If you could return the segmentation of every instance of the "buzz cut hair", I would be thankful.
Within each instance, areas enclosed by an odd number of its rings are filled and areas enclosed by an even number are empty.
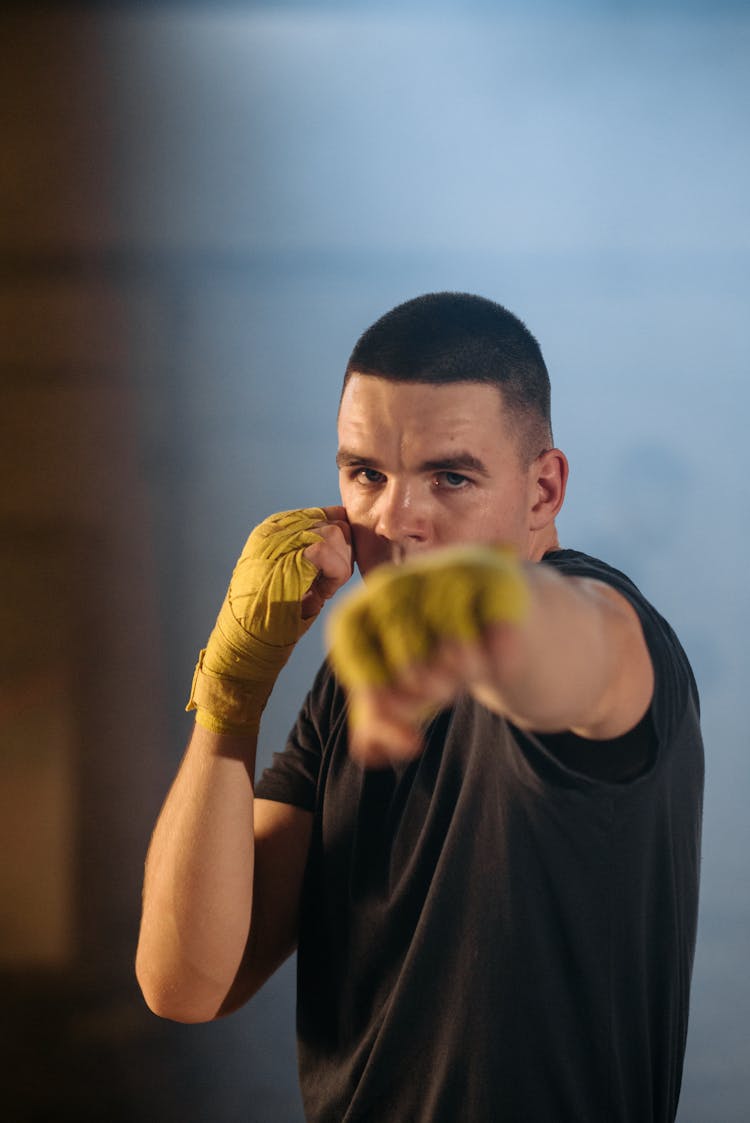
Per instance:
[[[542,452],[552,447],[549,376],[538,342],[521,320],[501,305],[483,297],[459,292],[440,292],[423,295],[396,306],[367,329],[357,341],[346,368],[343,389],[353,373],[372,376],[391,381],[439,385],[463,382],[496,385],[522,460],[528,465]]]

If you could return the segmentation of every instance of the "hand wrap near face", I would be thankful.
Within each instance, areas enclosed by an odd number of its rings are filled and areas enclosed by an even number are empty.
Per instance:
[[[401,670],[414,664],[427,663],[443,640],[471,641],[477,639],[489,624],[520,621],[527,611],[529,595],[520,560],[511,548],[491,546],[447,547],[409,560],[400,565],[385,564],[377,568],[365,583],[334,609],[327,623],[331,662],[339,679],[348,689],[383,686],[393,682]]]
[[[274,514],[253,530],[235,567],[226,597],[206,647],[201,653],[194,677],[187,710],[197,709],[196,721],[211,731],[233,733],[257,732],[262,712],[278,675],[288,659],[297,641],[315,619],[301,619],[300,602],[318,574],[316,567],[302,555],[306,547],[323,539],[314,527],[327,519],[320,507]]]

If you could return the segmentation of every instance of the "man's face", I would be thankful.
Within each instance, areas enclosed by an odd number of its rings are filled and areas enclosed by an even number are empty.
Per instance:
[[[536,497],[532,471],[522,464],[515,439],[505,416],[500,390],[481,383],[424,384],[397,382],[355,373],[350,377],[343,396],[338,421],[339,449],[337,458],[342,501],[352,528],[355,557],[363,575],[379,564],[447,544],[503,542],[515,545],[523,557],[529,557],[531,547],[530,512]]]

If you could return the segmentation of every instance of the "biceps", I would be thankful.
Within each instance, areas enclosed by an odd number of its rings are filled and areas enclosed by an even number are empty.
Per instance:
[[[599,582],[591,582],[591,594],[599,599],[603,616],[605,640],[608,658],[603,660],[608,669],[608,681],[599,706],[588,728],[575,730],[579,735],[596,739],[611,739],[626,734],[640,722],[649,708],[653,696],[654,678],[653,666],[638,615],[632,604],[619,592]]]
[[[297,943],[301,892],[312,826],[312,814],[294,806],[258,798],[254,804],[254,824],[255,848],[252,911],[248,941],[238,976],[222,1008],[222,1014],[235,1009],[251,997],[295,949]]]

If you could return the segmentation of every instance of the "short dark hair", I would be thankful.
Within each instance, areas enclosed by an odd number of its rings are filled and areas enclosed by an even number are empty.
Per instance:
[[[354,372],[394,381],[419,382],[437,385],[458,382],[476,382],[494,385],[501,391],[503,403],[518,437],[519,452],[529,463],[552,443],[549,376],[538,342],[521,321],[501,305],[483,297],[457,292],[429,293],[401,304],[384,315],[365,331],[356,344],[347,365],[343,387]]]

